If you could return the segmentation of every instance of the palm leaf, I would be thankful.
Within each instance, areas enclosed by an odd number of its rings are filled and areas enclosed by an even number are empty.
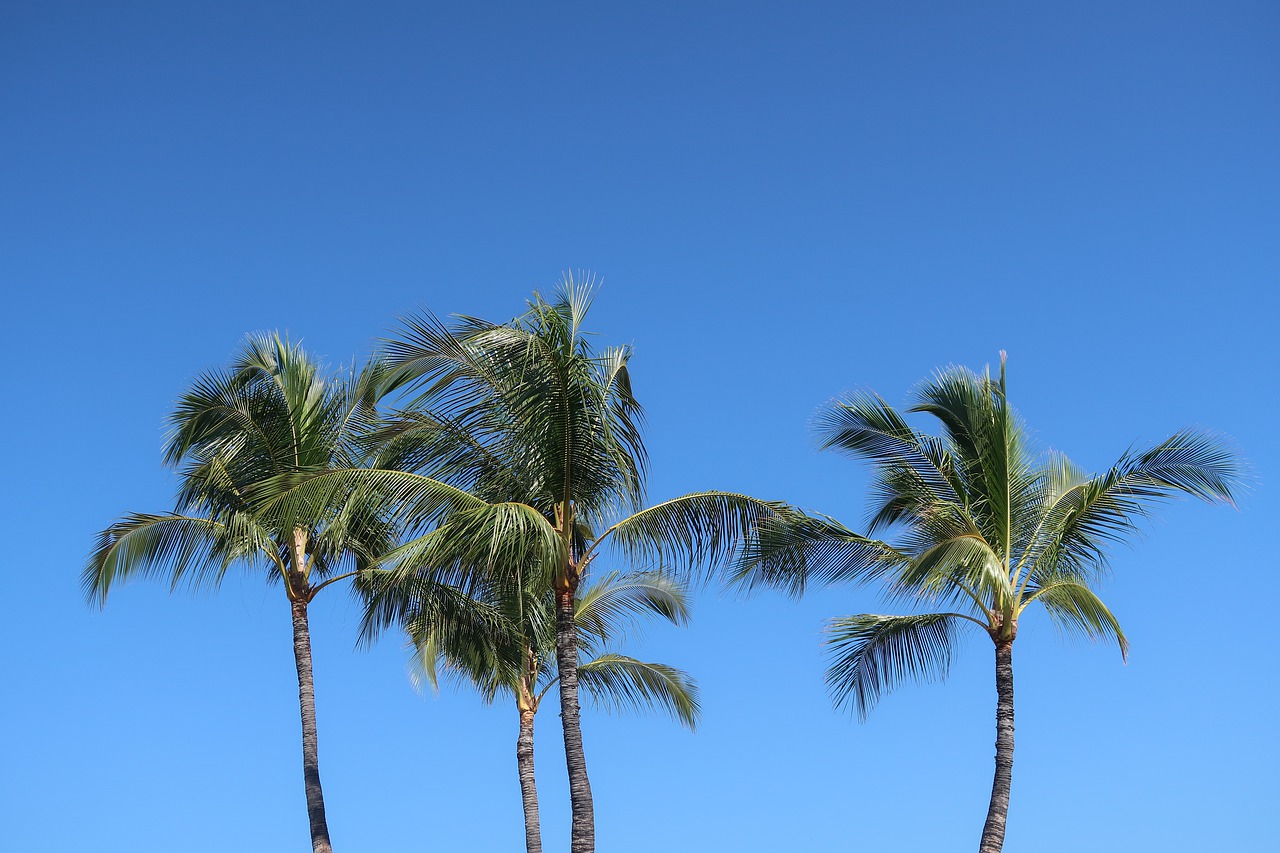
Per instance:
[[[483,500],[451,484],[415,473],[387,469],[351,468],[339,469],[296,470],[253,484],[245,493],[255,514],[270,519],[283,529],[327,518],[352,502],[379,505],[407,531],[429,528],[451,511],[478,509],[488,505]]]
[[[1085,636],[1092,640],[1103,638],[1115,640],[1123,657],[1127,658],[1129,644],[1116,618],[1091,589],[1083,583],[1072,580],[1064,580],[1051,583],[1032,592],[1023,607],[1038,600],[1046,609],[1057,627],[1065,633],[1073,633]]]
[[[578,672],[580,684],[598,705],[608,710],[643,710],[651,706],[661,708],[691,730],[695,729],[701,712],[696,683],[683,671],[661,664],[643,662],[623,655],[605,654],[580,665]]]
[[[1067,569],[1087,577],[1103,573],[1107,569],[1109,547],[1128,541],[1140,531],[1140,523],[1150,514],[1153,503],[1186,494],[1210,502],[1234,504],[1235,496],[1247,480],[1243,466],[1222,440],[1201,432],[1182,431],[1143,453],[1126,453],[1107,473],[1084,480],[1078,470],[1063,460],[1056,462],[1058,486],[1036,539],[1031,571],[1047,579]]]
[[[936,544],[905,564],[898,576],[890,581],[888,591],[892,600],[919,600],[953,602],[962,601],[984,615],[989,606],[1001,611],[1010,603],[1014,592],[999,557],[979,534],[969,533]]]
[[[686,624],[690,613],[686,589],[677,580],[654,572],[643,572],[624,575],[612,572],[581,588],[575,606],[575,620],[579,630],[579,643],[583,648],[609,642],[617,636],[636,630],[638,617],[655,613],[676,625]]]
[[[762,586],[777,587],[794,596],[801,596],[810,582],[832,583],[863,582],[888,576],[903,566],[909,558],[885,543],[856,534],[834,519],[808,515],[790,507],[772,515],[757,525],[729,572],[728,583],[750,591]]]
[[[958,614],[938,613],[934,614],[893,616],[867,614],[834,619],[828,624],[826,643],[830,663],[825,680],[838,707],[851,707],[863,720],[880,697],[908,678],[923,682],[944,678],[949,668],[954,635],[964,617]]]
[[[271,540],[244,515],[234,515],[225,523],[209,519],[171,514],[161,515],[132,513],[101,533],[82,574],[82,586],[88,598],[104,605],[111,586],[136,576],[168,575],[173,590],[184,583],[194,586],[219,583],[231,562],[266,556],[272,549]]]
[[[791,510],[783,504],[758,499],[735,493],[709,491],[686,495],[642,510],[615,524],[599,536],[598,543],[610,541],[627,559],[653,565],[664,571],[674,571],[696,580],[704,580],[711,568],[729,562],[746,543],[749,536],[769,519]]]

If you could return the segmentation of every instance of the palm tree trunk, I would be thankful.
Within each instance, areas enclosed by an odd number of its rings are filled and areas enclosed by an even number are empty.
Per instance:
[[[980,843],[980,853],[1000,853],[1003,847],[1010,797],[1014,747],[1014,705],[1012,655],[1012,640],[1002,640],[996,642],[996,681],[998,701],[996,719],[996,743],[995,772],[989,808]]]
[[[541,853],[540,820],[534,766],[534,712],[530,710],[520,710],[520,720],[519,735],[517,742],[517,756],[519,776],[524,811],[526,844],[527,853]]]
[[[302,726],[303,764],[304,781],[313,853],[332,853],[318,767],[318,747],[311,651],[307,613],[307,603],[304,598],[292,602],[294,650],[299,684],[299,696]]]
[[[577,634],[574,616],[574,589],[557,591],[556,634],[556,646],[563,731],[572,811],[571,834],[571,853],[594,853],[594,814],[591,790],[586,768],[579,717]]]

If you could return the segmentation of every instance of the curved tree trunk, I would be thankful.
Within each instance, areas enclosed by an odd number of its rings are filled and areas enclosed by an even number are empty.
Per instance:
[[[996,643],[996,681],[998,701],[996,719],[996,743],[995,772],[989,808],[980,843],[980,853],[1000,853],[1003,847],[1010,796],[1014,748],[1014,704],[1012,658],[1012,640],[1003,640]]]
[[[519,776],[524,812],[527,853],[541,853],[540,820],[534,768],[534,712],[530,710],[520,710],[520,720],[519,735],[517,742],[517,756]]]
[[[297,600],[292,603],[294,649],[299,685],[299,696],[302,726],[303,764],[304,781],[313,853],[332,853],[318,768],[318,748],[311,652],[306,600]]]
[[[579,718],[577,634],[574,618],[574,589],[557,591],[556,626],[556,646],[563,730],[572,812],[571,835],[571,853],[595,853],[593,797],[587,773]]]

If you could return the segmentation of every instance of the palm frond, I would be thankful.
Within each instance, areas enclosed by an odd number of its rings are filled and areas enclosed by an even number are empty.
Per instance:
[[[615,524],[599,536],[598,543],[611,542],[628,559],[652,565],[666,572],[674,572],[694,581],[706,580],[711,569],[731,561],[752,534],[770,519],[792,509],[782,504],[734,493],[709,491],[686,495],[642,510]]]
[[[1092,640],[1103,639],[1115,639],[1123,657],[1127,658],[1129,644],[1116,618],[1092,590],[1082,582],[1062,579],[1030,592],[1024,607],[1036,600],[1044,606],[1057,627],[1065,633],[1073,633],[1085,636]]]
[[[1028,523],[1034,524],[1027,511],[1033,509],[1040,476],[1025,428],[1006,399],[1003,354],[1000,377],[996,382],[988,374],[980,376],[965,368],[953,367],[940,372],[917,391],[917,403],[909,411],[928,413],[941,421],[950,447],[954,448],[957,466],[965,485],[966,506],[983,537],[1003,552]]]
[[[580,631],[579,644],[590,645],[609,642],[616,637],[636,630],[638,617],[654,613],[677,625],[687,624],[690,612],[686,589],[679,581],[655,572],[643,572],[624,574],[612,572],[595,580],[580,590],[575,605],[575,620]]]
[[[450,513],[430,532],[411,540],[383,556],[380,564],[392,569],[402,577],[425,571],[461,584],[467,577],[513,575],[518,572],[538,572],[549,584],[551,571],[564,562],[564,543],[551,523],[524,503],[484,504]]]
[[[762,587],[776,587],[798,598],[812,582],[826,583],[863,582],[888,576],[905,565],[909,558],[883,542],[854,533],[834,519],[809,515],[789,507],[775,513],[757,525],[730,570],[728,584],[750,591]]]
[[[867,393],[837,401],[818,414],[813,426],[821,450],[836,448],[871,463],[877,472],[893,477],[898,487],[890,493],[904,492],[908,484],[916,494],[915,504],[958,503],[964,493],[947,448],[929,437],[916,433],[895,410],[877,395]],[[881,508],[872,530],[896,519],[890,505]]]
[[[1045,519],[1033,545],[1035,560],[1029,569],[1038,576],[1049,578],[1067,567],[1084,576],[1102,574],[1107,568],[1109,547],[1135,537],[1157,502],[1186,494],[1212,503],[1234,504],[1235,496],[1248,479],[1243,466],[1224,441],[1205,433],[1187,430],[1179,432],[1145,452],[1128,452],[1106,473],[1087,479],[1073,466],[1061,459],[1057,463],[1055,499],[1044,509]]]
[[[923,681],[944,678],[950,666],[952,642],[965,617],[958,614],[938,613],[934,614],[896,616],[867,614],[834,619],[828,624],[826,642],[830,663],[825,679],[837,707],[851,707],[863,720],[883,694],[892,690],[907,678]]]
[[[660,708],[691,730],[695,729],[701,712],[697,685],[686,672],[661,664],[643,662],[623,655],[605,654],[580,665],[578,672],[579,682],[597,704],[608,710]]]
[[[961,601],[984,615],[987,608],[1004,609],[1012,599],[1014,592],[999,557],[985,540],[975,532],[939,542],[905,564],[898,576],[890,580],[888,592],[893,600],[922,600],[952,603]]]
[[[86,597],[103,605],[111,587],[136,575],[147,576],[167,575],[173,590],[185,583],[195,586],[219,583],[231,562],[262,557],[272,549],[271,540],[244,515],[234,515],[225,523],[211,519],[169,514],[164,515],[131,513],[102,532],[83,572],[82,584]]]
[[[283,529],[327,519],[341,508],[354,502],[379,505],[408,531],[428,529],[449,512],[482,508],[487,505],[484,501],[451,484],[415,473],[385,469],[354,468],[342,469],[295,470],[252,484],[245,493],[255,514],[272,520]]]

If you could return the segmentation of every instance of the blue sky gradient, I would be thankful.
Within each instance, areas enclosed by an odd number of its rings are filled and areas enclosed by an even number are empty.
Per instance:
[[[1119,552],[1104,594],[1135,646],[1126,666],[1114,649],[1061,640],[1043,618],[1024,622],[1016,655],[1018,743],[1007,851],[1264,850],[1274,846],[1277,646],[1266,581],[1274,575],[1280,157],[1280,8],[1267,2],[650,4],[75,3],[9,0],[0,23],[0,273],[7,295],[5,554],[0,646],[0,819],[10,850],[306,850],[295,684],[284,596],[255,577],[232,576],[216,594],[181,595],[144,580],[116,590],[102,612],[84,605],[78,575],[96,534],[123,512],[167,510],[176,482],[159,464],[164,417],[195,375],[226,363],[246,332],[281,329],[336,365],[364,355],[415,309],[506,319],[571,268],[603,277],[591,324],[603,343],[633,342],[635,390],[647,409],[653,500],[711,487],[788,500],[858,525],[864,517],[864,470],[814,448],[806,424],[823,401],[864,386],[899,404],[931,370],[953,363],[980,369],[1008,350],[1010,395],[1041,441],[1095,470],[1186,425],[1231,435],[1258,475],[1239,512],[1179,502],[1162,508],[1145,541]],[[703,686],[704,721],[692,736],[665,719],[584,714],[601,851],[846,849],[971,850],[980,831],[992,774],[994,691],[989,646],[972,636],[946,684],[904,687],[861,724],[833,710],[822,686],[821,631],[825,618],[880,609],[871,590],[831,589],[796,602],[769,593],[746,598],[701,591],[689,629],[651,628],[634,651],[690,670]],[[447,687],[435,698],[412,692],[397,638],[357,650],[358,605],[326,592],[312,612],[322,774],[338,850],[517,850],[521,842],[514,711]],[[567,845],[567,800],[555,708],[539,715],[538,764],[547,849]]]

